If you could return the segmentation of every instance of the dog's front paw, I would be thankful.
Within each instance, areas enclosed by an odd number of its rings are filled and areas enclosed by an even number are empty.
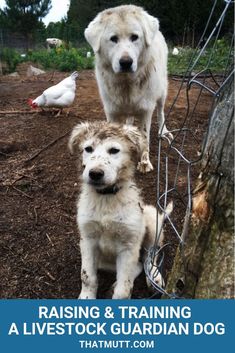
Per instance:
[[[79,299],[83,299],[81,300],[86,299],[96,299],[96,297],[95,293],[93,293],[90,291],[84,291],[82,290],[78,298]]]
[[[154,169],[150,161],[148,160],[143,160],[139,162],[137,166],[137,170],[138,170],[142,173],[147,173],[153,170]]]
[[[84,295],[86,296],[81,295],[80,294],[78,298],[79,300],[82,299],[80,300],[89,299],[96,299],[96,297],[94,296]]]
[[[112,298],[113,299],[130,299],[131,297],[131,291],[129,290],[114,290],[114,292]]]
[[[172,133],[164,126],[160,131],[159,129],[159,133],[160,137],[165,137],[169,139],[171,141],[172,141],[174,137]]]

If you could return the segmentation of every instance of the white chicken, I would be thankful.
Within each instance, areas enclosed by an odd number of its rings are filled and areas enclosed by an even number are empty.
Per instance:
[[[33,108],[42,107],[40,108],[47,107],[51,107],[60,108],[58,115],[60,114],[63,108],[68,107],[73,103],[75,97],[76,85],[76,78],[78,77],[78,73],[79,72],[75,71],[68,77],[64,79],[57,84],[48,88],[39,96],[35,100],[29,99],[28,104]]]
[[[172,54],[176,56],[179,55],[179,49],[175,47],[174,46],[174,50],[173,48]]]

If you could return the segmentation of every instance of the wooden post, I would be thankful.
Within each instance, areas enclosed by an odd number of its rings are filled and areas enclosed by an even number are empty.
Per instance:
[[[188,233],[183,246],[178,249],[172,270],[168,278],[167,291],[175,294],[181,297],[192,298],[234,298],[234,102],[234,91],[233,80],[225,86],[219,98],[214,110],[205,147],[205,152],[201,164],[201,172],[195,189],[193,193],[193,202],[191,222]]]

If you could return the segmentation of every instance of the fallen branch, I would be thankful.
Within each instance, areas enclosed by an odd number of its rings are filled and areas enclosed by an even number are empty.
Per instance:
[[[24,177],[25,176],[21,175],[16,178],[18,179],[15,179],[15,180],[11,182],[10,186],[12,186],[18,181],[24,178]]]
[[[35,223],[37,226],[38,222],[38,217],[36,209],[36,205],[34,208],[35,219]]]
[[[41,267],[41,268],[44,272],[51,280],[55,281],[56,279],[47,269],[42,266]]]
[[[14,114],[12,115],[17,114],[33,114],[38,113],[38,111],[24,110],[26,111],[18,110],[13,110],[11,111],[0,111],[0,115],[9,114]]]
[[[44,147],[34,154],[29,158],[24,161],[24,163],[26,163],[33,160],[34,159],[39,156],[42,152],[51,147],[61,139],[63,138],[71,132],[71,130],[68,130],[68,131],[51,142]]]
[[[12,186],[13,189],[20,193],[28,198],[33,199],[33,197],[27,194],[21,190],[17,188],[14,186]]]
[[[49,241],[54,248],[54,244],[48,234],[46,232],[46,235]]]

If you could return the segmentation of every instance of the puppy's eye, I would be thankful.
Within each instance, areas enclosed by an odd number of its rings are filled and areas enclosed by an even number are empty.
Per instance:
[[[114,35],[110,37],[110,40],[115,43],[119,42],[118,41],[118,36]]]
[[[138,35],[134,34],[132,34],[130,38],[131,41],[133,42],[137,40],[139,38]]]
[[[112,147],[114,148],[111,148],[108,150],[109,154],[117,154],[120,150],[116,148]]]
[[[88,153],[92,153],[93,151],[93,150],[92,146],[87,146],[87,148],[86,146],[84,150]]]

